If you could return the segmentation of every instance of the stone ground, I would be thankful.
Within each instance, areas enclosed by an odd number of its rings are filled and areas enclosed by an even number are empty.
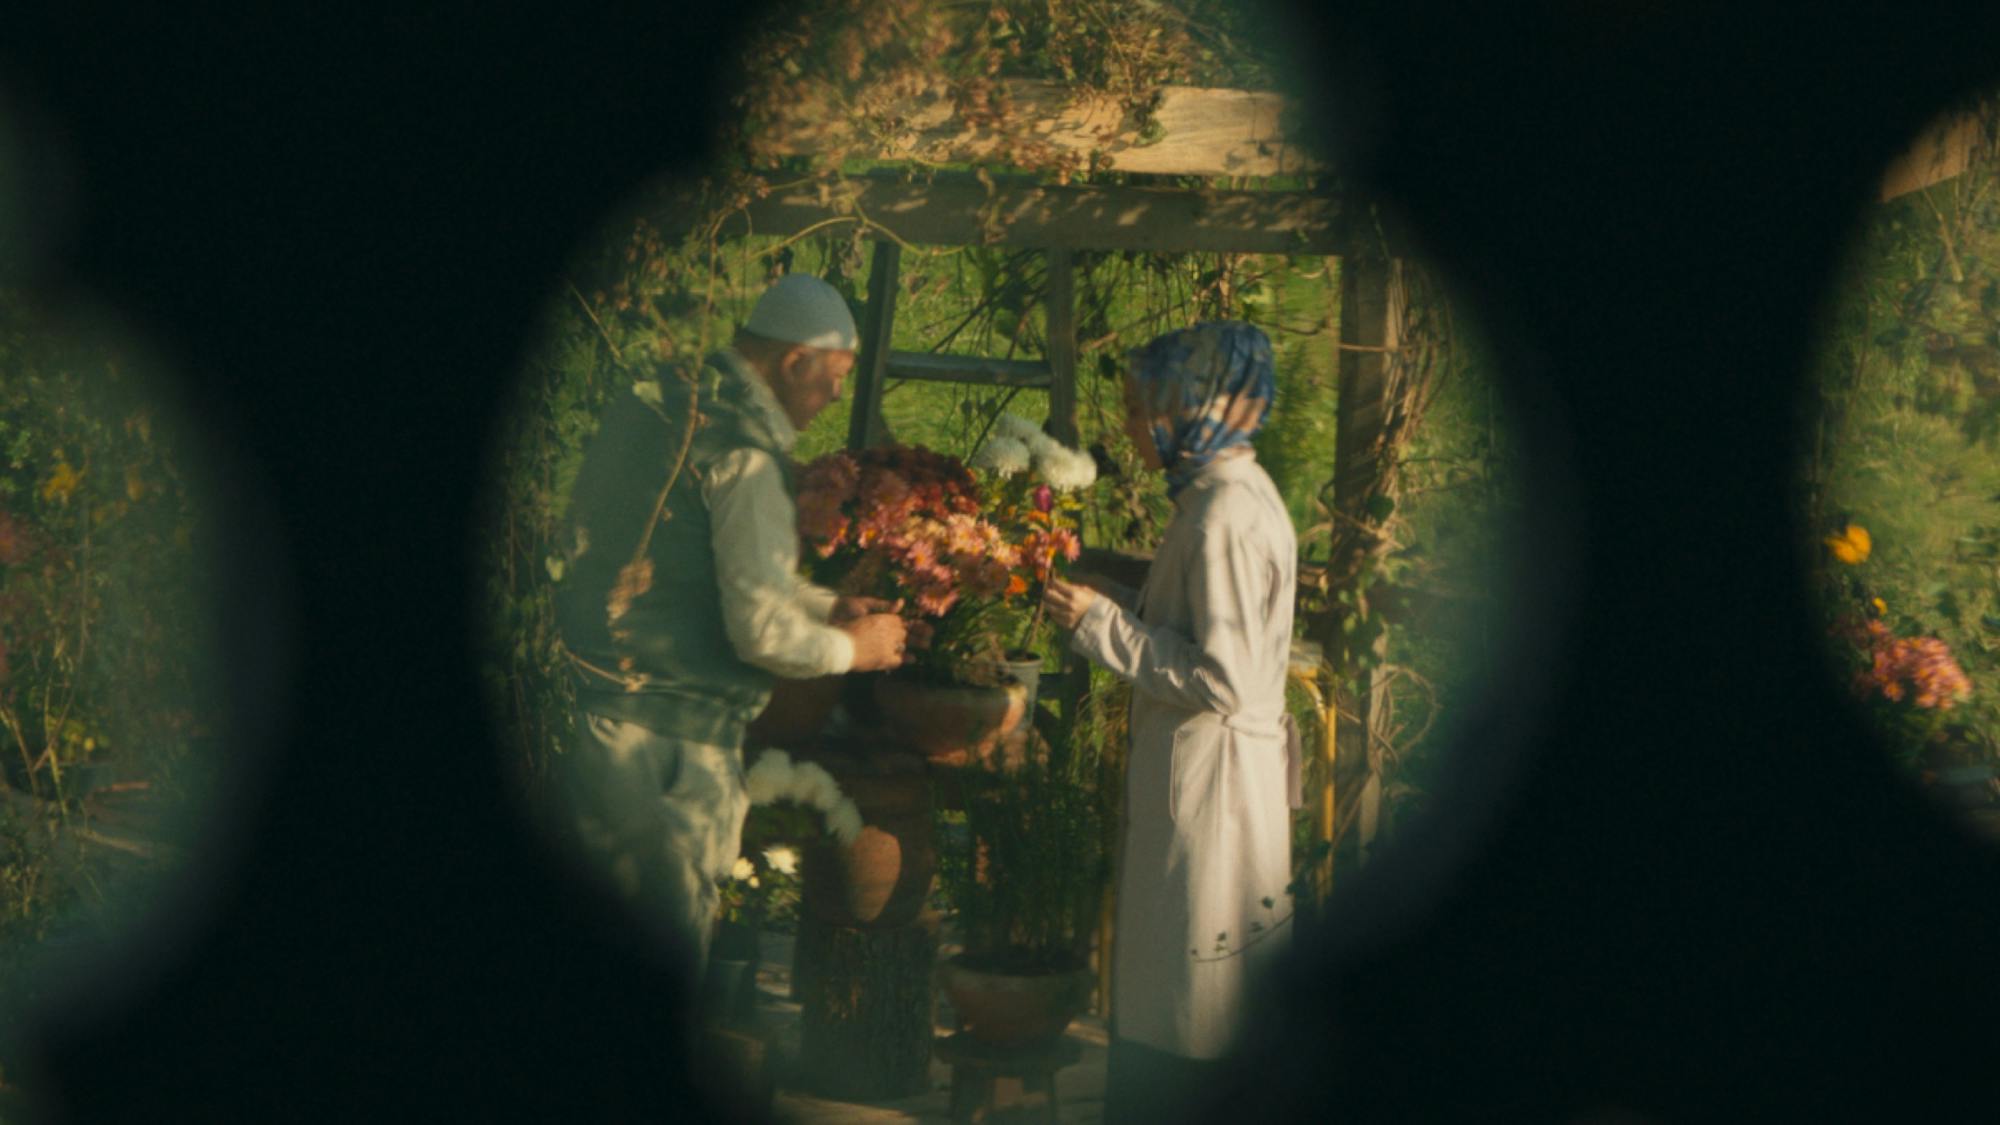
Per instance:
[[[778,1088],[772,1108],[774,1120],[797,1125],[887,1125],[892,1122],[937,1125],[951,1121],[948,1112],[950,1068],[934,1060],[931,1065],[931,1089],[925,1093],[893,1101],[862,1103],[835,1101],[786,1087],[798,1049],[800,1006],[789,999],[793,939],[788,934],[762,934],[762,962],[758,973],[760,1026],[766,1029]],[[1102,1019],[1087,1013],[1072,1024],[1068,1034],[1083,1044],[1083,1059],[1057,1073],[1058,1118],[1066,1125],[1096,1125],[1101,1121],[1107,1039]],[[938,1035],[950,1034],[948,1003],[940,998]]]

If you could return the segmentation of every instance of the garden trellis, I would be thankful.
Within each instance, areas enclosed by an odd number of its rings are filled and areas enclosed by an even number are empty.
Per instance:
[[[913,175],[915,162],[976,162],[1012,148],[939,103],[903,105],[904,134],[867,155],[892,167],[778,189],[729,213],[713,231],[717,239],[761,235],[789,239],[842,230],[874,243],[852,392],[849,448],[878,444],[887,437],[879,403],[892,380],[924,380],[1045,389],[1049,396],[1048,432],[1069,445],[1077,443],[1077,320],[1074,258],[1081,252],[1277,254],[1340,259],[1339,418],[1331,493],[1334,552],[1325,565],[1303,571],[1326,607],[1314,615],[1294,673],[1312,684],[1327,736],[1319,748],[1331,778],[1316,804],[1317,837],[1329,850],[1347,828],[1355,832],[1357,861],[1377,831],[1383,798],[1383,674],[1374,662],[1341,660],[1343,621],[1366,609],[1360,590],[1371,560],[1389,547],[1382,526],[1393,503],[1395,452],[1421,408],[1397,398],[1420,395],[1400,338],[1408,314],[1404,270],[1371,207],[1319,190],[1206,186],[1218,177],[1302,177],[1324,171],[1279,124],[1293,118],[1280,95],[1258,91],[1169,87],[1158,91],[1144,123],[1101,98],[1068,94],[1049,82],[1010,83],[1014,104],[1034,107],[1025,129],[1044,164],[1198,178],[1198,186],[1050,183],[1042,176],[962,170]],[[1046,351],[1039,359],[1008,359],[891,349],[902,260],[924,247],[997,246],[1040,254],[1045,264]],[[799,156],[852,139],[795,119],[763,142],[767,151]],[[1088,686],[1087,670],[1070,663],[1044,681],[1044,698],[1059,698],[1065,723]],[[1330,889],[1331,856],[1317,870],[1317,891]]]

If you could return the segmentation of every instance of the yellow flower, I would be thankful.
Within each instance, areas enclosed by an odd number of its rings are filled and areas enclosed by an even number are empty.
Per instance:
[[[1870,536],[1866,529],[1857,524],[1848,524],[1840,535],[1826,537],[1825,542],[1839,561],[1851,565],[1859,564],[1868,558],[1872,545]]]
[[[1887,610],[1886,602],[1881,597],[1876,597],[1871,600],[1871,605],[1878,616],[1886,616]]]
[[[60,461],[48,480],[44,482],[41,491],[44,501],[66,503],[79,486],[82,474],[65,461]]]

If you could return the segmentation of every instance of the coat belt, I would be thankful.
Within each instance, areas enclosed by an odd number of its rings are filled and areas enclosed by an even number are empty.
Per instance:
[[[1274,723],[1243,719],[1235,716],[1222,716],[1222,724],[1225,728],[1256,737],[1282,737],[1285,743],[1287,778],[1287,796],[1289,807],[1295,809],[1304,807],[1302,775],[1303,758],[1301,740],[1294,717],[1288,712],[1283,714],[1279,722]]]

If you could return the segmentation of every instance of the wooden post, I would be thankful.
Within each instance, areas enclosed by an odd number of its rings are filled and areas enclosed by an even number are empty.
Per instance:
[[[861,329],[853,389],[848,445],[852,449],[865,448],[887,440],[888,432],[880,408],[893,334],[895,304],[899,289],[899,245],[884,239],[875,244],[869,280],[867,305]]]
[[[1379,667],[1357,674],[1351,644],[1343,644],[1342,622],[1367,610],[1362,587],[1372,558],[1386,546],[1379,530],[1382,517],[1369,509],[1379,496],[1393,499],[1394,464],[1386,430],[1390,415],[1391,372],[1402,313],[1401,265],[1362,239],[1363,248],[1340,263],[1338,394],[1333,506],[1335,525],[1329,568],[1336,595],[1344,588],[1357,594],[1353,606],[1333,605],[1316,638],[1331,652],[1347,652],[1333,689],[1340,713],[1333,740],[1348,750],[1335,761],[1336,823],[1352,817],[1351,848],[1335,854],[1336,866],[1344,853],[1362,864],[1379,829],[1382,806],[1382,734],[1387,721],[1384,674]],[[1370,648],[1376,657],[1384,655],[1387,637],[1378,637]]]
[[[1075,325],[1073,256],[1068,249],[1051,249],[1046,254],[1047,281],[1045,310],[1046,314],[1047,357],[1051,375],[1048,432],[1058,440],[1074,448],[1078,441],[1076,418],[1076,380],[1077,348]]]

